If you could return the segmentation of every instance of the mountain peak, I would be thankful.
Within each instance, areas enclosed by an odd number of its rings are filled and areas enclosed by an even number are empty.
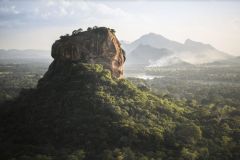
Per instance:
[[[190,39],[186,39],[184,43],[185,44],[194,43],[194,41]]]
[[[208,45],[210,44],[205,44],[200,42],[194,41],[190,39],[186,39],[184,43],[186,45]]]
[[[146,37],[155,38],[153,37],[158,38],[167,39],[165,37],[159,34],[151,32],[149,32],[149,33],[142,36],[142,37]]]
[[[154,36],[160,36],[160,34],[152,33],[154,32],[150,32],[147,34],[145,35]]]

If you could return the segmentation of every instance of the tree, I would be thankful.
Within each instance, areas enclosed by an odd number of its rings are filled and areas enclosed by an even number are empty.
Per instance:
[[[124,156],[121,150],[117,148],[113,151],[113,154],[116,160],[123,160],[124,158]]]
[[[195,160],[197,157],[197,152],[193,152],[186,148],[183,148],[181,152],[181,155],[180,160]]]
[[[83,160],[85,157],[85,152],[83,150],[79,150],[74,152],[66,158],[68,159],[66,160]]]
[[[72,33],[72,35],[76,35],[82,32],[84,30],[81,28],[77,29],[79,30],[74,30]]]
[[[191,144],[189,145],[194,144],[196,143],[196,142],[202,138],[202,132],[199,126],[198,126],[193,123],[190,124],[182,125],[177,126],[175,133],[176,138],[179,144],[186,145]]]
[[[91,31],[92,29],[92,27],[88,27],[87,30],[87,31]]]
[[[135,160],[136,158],[135,157],[135,153],[128,147],[124,148],[123,147],[124,159],[129,160]]]
[[[72,33],[72,35],[76,35],[77,34],[77,30],[74,30]]]
[[[115,35],[116,31],[114,29],[110,29],[111,33],[114,33]]]
[[[82,32],[83,30],[84,29],[80,28],[76,31],[78,31],[78,33]]]
[[[21,160],[52,160],[52,157],[45,155],[44,155],[38,154],[40,155],[30,156],[25,156],[27,155],[22,156],[19,158],[16,159],[19,160],[17,159]],[[16,158],[13,158],[10,160],[14,160]]]
[[[65,34],[64,36],[60,36],[60,39],[65,39],[63,38],[69,37],[69,34]]]
[[[112,160],[113,158],[113,154],[111,150],[104,150],[103,155],[104,156],[102,156],[104,160]]]
[[[93,29],[97,29],[98,27],[99,26],[94,26]]]

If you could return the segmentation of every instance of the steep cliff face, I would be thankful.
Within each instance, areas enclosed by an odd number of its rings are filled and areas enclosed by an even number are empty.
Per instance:
[[[52,46],[52,57],[54,58],[55,64],[60,64],[55,62],[57,61],[60,62],[67,61],[87,63],[94,64],[102,64],[105,69],[109,69],[114,77],[119,78],[123,77],[123,66],[125,59],[124,51],[121,47],[119,42],[112,30],[104,27],[94,29],[77,33],[70,36],[62,36],[61,39],[56,41]],[[53,64],[51,69],[56,69]]]

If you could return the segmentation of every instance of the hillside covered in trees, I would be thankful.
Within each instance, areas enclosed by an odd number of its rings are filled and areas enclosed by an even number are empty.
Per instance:
[[[213,106],[206,109],[199,107],[194,108],[189,104],[182,102],[174,102],[166,98],[158,97],[150,92],[144,87],[139,88],[127,80],[112,78],[110,72],[103,69],[101,65],[95,65],[78,63],[76,64],[70,63],[64,65],[65,70],[61,70],[46,84],[36,89],[31,89],[21,93],[19,97],[14,100],[6,102],[1,109],[1,117],[0,121],[1,125],[1,159],[8,159],[12,158],[21,159],[104,159],[212,159],[239,159],[239,111],[231,107],[216,108]],[[60,75],[66,75],[56,82]]]

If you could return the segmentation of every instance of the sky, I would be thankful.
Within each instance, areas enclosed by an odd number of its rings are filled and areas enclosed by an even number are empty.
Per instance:
[[[104,26],[116,29],[116,34],[119,40],[123,40],[131,42],[143,35],[151,32],[159,34],[169,39],[183,43],[187,39],[210,44],[216,48],[227,53],[240,56],[240,1],[234,0],[182,0],[111,0],[57,0],[8,0],[0,0],[0,48],[5,49],[39,49],[50,50],[52,45],[61,35],[70,34],[75,29],[81,28],[85,30],[88,26]]]

